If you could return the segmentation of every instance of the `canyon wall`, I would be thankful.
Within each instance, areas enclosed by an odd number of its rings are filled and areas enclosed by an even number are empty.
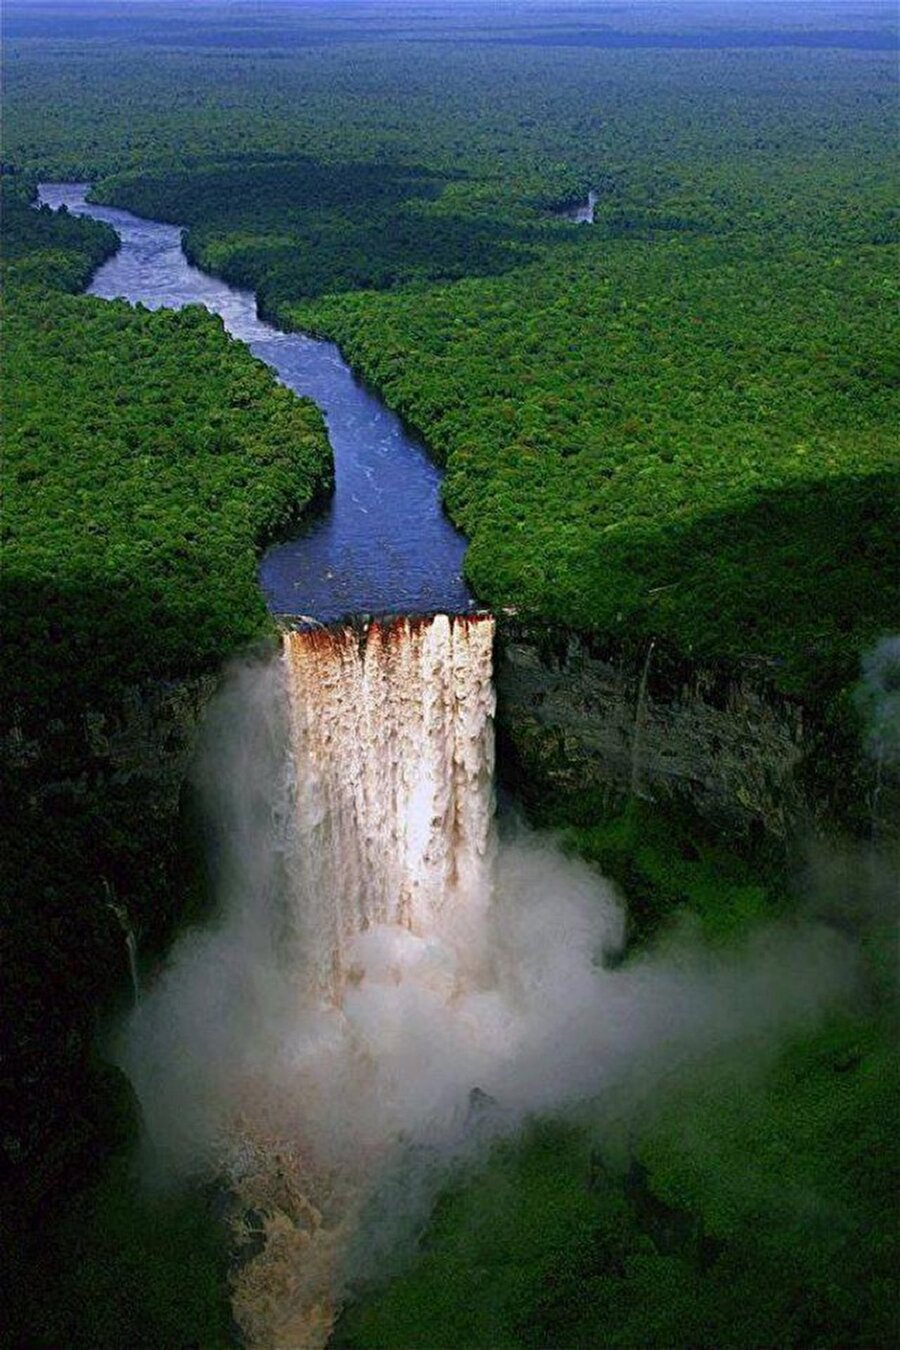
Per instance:
[[[133,999],[134,955],[160,954],[187,913],[200,905],[183,852],[179,819],[200,717],[218,681],[210,676],[127,690],[80,716],[49,717],[41,726],[13,721],[0,738],[0,762],[4,791],[0,870],[3,874],[4,993],[7,1003],[4,1067],[11,1090],[0,1149],[0,1169],[22,1219],[68,1176],[85,1175],[134,1123],[127,1084],[94,1056],[98,1034],[112,1010]]]
[[[51,719],[37,733],[33,728],[26,732],[14,721],[0,739],[0,763],[5,774],[28,786],[34,807],[63,796],[77,801],[93,791],[140,782],[149,794],[152,811],[164,813],[176,808],[195,746],[197,726],[219,680],[214,676],[197,676],[193,678],[123,689],[115,700],[109,700],[103,708],[88,709],[77,720]]]
[[[500,615],[497,636],[498,755],[504,783],[528,803],[556,819],[585,819],[635,798],[662,806],[682,804],[739,842],[766,839],[784,844],[794,836],[840,828],[863,834],[873,829],[889,833],[897,816],[897,784],[884,779],[879,787],[876,765],[867,761],[850,733],[830,727],[776,688],[772,670],[763,663],[690,663],[655,644],[641,649],[616,647],[563,628]]]

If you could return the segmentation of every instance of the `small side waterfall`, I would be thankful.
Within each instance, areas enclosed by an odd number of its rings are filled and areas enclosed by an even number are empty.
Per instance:
[[[136,1007],[140,1002],[140,987],[137,960],[137,938],[126,907],[115,899],[109,883],[104,881],[104,888],[106,892],[106,906],[114,915],[123,934],[127,958],[133,1001]]]
[[[585,202],[567,210],[566,218],[575,223],[594,224],[595,208],[599,198],[597,192],[590,190]]]
[[[140,1000],[140,992],[137,962],[137,942],[133,930],[129,929],[125,935],[125,942],[132,988],[132,995],[136,1006]]]
[[[630,795],[632,799],[637,799],[640,787],[640,756],[642,735],[646,713],[647,692],[650,668],[653,654],[656,644],[655,638],[650,641],[645,658],[639,683],[632,743]]]
[[[294,771],[294,836],[289,851],[292,894],[299,898],[294,923],[306,970],[327,998],[338,1002],[348,973],[347,943],[374,925],[398,925],[421,937],[437,931],[442,915],[451,911],[457,928],[467,913],[476,920],[489,898],[493,811],[493,723],[492,648],[494,625],[490,616],[436,616],[421,619],[399,618],[366,624],[287,633],[284,639]]]

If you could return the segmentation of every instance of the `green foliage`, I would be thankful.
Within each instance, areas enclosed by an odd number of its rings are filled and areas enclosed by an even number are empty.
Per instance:
[[[887,1168],[896,1174],[898,1156],[891,1125],[898,1103],[897,1066],[886,1029],[844,1018],[790,1045],[767,1071],[723,1066],[681,1087],[637,1127],[598,1106],[596,1127],[544,1122],[496,1148],[487,1163],[456,1182],[440,1197],[411,1267],[382,1287],[360,1292],[338,1325],[334,1344],[344,1350],[456,1347],[725,1346],[887,1346],[892,1344],[898,1234]]]
[[[193,1188],[156,1190],[144,1180],[127,1153],[118,1155],[100,1178],[68,1195],[57,1222],[35,1247],[24,1234],[18,1252],[7,1254],[11,1268],[6,1272],[18,1285],[15,1308],[28,1309],[24,1324],[6,1328],[30,1347],[71,1347],[78,1350],[113,1350],[126,1345],[170,1350],[171,1346],[197,1346],[215,1350],[235,1344],[227,1293],[227,1244],[224,1230],[212,1219],[211,1198]]]
[[[0,200],[3,212],[3,281],[5,287],[29,286],[75,291],[86,285],[92,273],[118,246],[118,237],[110,227],[98,222],[70,215],[66,210],[55,212],[46,207],[36,209],[32,206],[34,182],[4,175],[0,180]]]
[[[466,19],[466,42],[447,17],[416,11],[405,26],[379,8],[382,38],[364,28],[351,53],[341,17],[328,11],[309,33],[302,14],[281,20],[278,58],[256,54],[245,30],[208,16],[202,57],[196,20],[183,15],[185,47],[162,56],[150,47],[96,47],[59,54],[25,43],[11,69],[16,97],[10,151],[34,167],[105,175],[98,197],[188,226],[187,249],[196,261],[257,292],[264,310],[289,326],[309,327],[339,340],[354,366],[418,429],[447,468],[446,505],[471,541],[466,573],[481,598],[620,638],[662,636],[689,655],[765,658],[784,688],[821,707],[855,676],[860,650],[896,623],[896,602],[883,580],[900,566],[895,335],[897,221],[891,181],[893,84],[874,15],[851,61],[839,47],[855,43],[826,6],[804,14],[802,32],[782,18],[765,44],[733,13],[714,32],[679,10],[678,29],[705,49],[673,52],[649,11],[620,20],[642,49],[594,45],[609,29],[586,12],[559,46],[559,27],[539,11],[502,26],[488,13]],[[548,213],[594,186],[600,193],[594,227],[571,226]],[[152,16],[143,16],[133,40],[151,42]],[[58,102],[47,106],[48,62]]]
[[[752,864],[737,856],[699,820],[663,813],[632,801],[617,815],[589,824],[568,827],[562,833],[562,843],[619,885],[627,905],[629,945],[640,944],[684,918],[695,922],[699,932],[709,943],[731,943],[763,920],[776,918],[791,908],[781,868],[762,869],[760,859]]]
[[[238,645],[267,631],[265,610],[255,577],[259,546],[287,528],[328,481],[328,452],[317,411],[272,381],[269,371],[223,334],[221,323],[196,306],[178,312],[135,310],[122,303],[49,295],[16,300],[6,325],[10,368],[7,457],[8,480],[6,593],[12,598],[13,679],[17,661],[60,646],[74,663],[73,677],[90,687],[209,668]]]

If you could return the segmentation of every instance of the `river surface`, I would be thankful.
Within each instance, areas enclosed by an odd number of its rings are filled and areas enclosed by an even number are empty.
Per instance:
[[[270,609],[277,614],[310,616],[327,622],[352,613],[466,612],[474,604],[461,576],[465,542],[443,512],[440,496],[441,473],[424,448],[381,401],[355,378],[336,345],[301,334],[283,332],[258,318],[253,292],[237,289],[189,264],[182,250],[180,227],[140,218],[122,210],[87,203],[87,183],[41,184],[40,202],[110,223],[123,241],[117,254],[99,268],[87,292],[106,299],[120,298],[152,308],[179,308],[196,302],[222,317],[227,332],[248,344],[253,353],[272,367],[283,384],[317,403],[325,418],[335,461],[335,491],[331,504],[292,541],[271,548],[260,563],[260,582]]]

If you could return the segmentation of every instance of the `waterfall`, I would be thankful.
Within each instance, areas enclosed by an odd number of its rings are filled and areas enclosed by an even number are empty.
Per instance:
[[[655,638],[650,641],[643,666],[638,689],[632,745],[632,753],[630,793],[632,800],[637,798],[640,785],[640,760],[641,740],[646,712],[647,691],[651,662],[656,643]]]
[[[462,1086],[450,1071],[450,1101],[465,1097],[481,1064],[479,1051],[460,1049],[479,1035],[486,1039],[485,1007],[470,1008],[473,974],[483,954],[494,857],[492,618],[438,615],[289,630],[283,638],[279,689],[286,705],[287,772],[270,818],[281,864],[262,887],[263,907],[277,926],[272,945],[282,977],[299,989],[304,1017],[279,1038],[292,1060],[289,1078],[274,1094],[255,1078],[254,1100],[242,1106],[242,1142],[229,1168],[235,1191],[251,1214],[265,1214],[265,1246],[233,1279],[233,1311],[249,1346],[293,1345],[322,1350],[330,1333],[341,1266],[366,1188],[366,1174],[397,1146],[403,1127],[432,1115],[446,1097],[446,1066],[428,1073],[429,1056],[463,1059]],[[245,804],[254,794],[249,773],[239,791]],[[349,1121],[351,1138],[333,1152]]]
[[[477,922],[490,894],[493,808],[493,620],[488,616],[403,618],[286,633],[284,643],[294,781],[293,838],[289,849],[290,891],[297,899],[292,928],[305,971],[326,998],[338,1001],[348,974],[348,946],[354,938],[376,925],[397,925],[420,937],[440,930],[442,917],[452,915],[456,926],[467,917]]]
[[[124,938],[133,1002],[136,1007],[140,1001],[140,989],[137,959],[137,939],[126,907],[115,899],[110,884],[104,880],[103,884],[106,895],[105,905],[115,916]]]
[[[492,618],[437,615],[287,631],[276,660],[251,658],[233,667],[207,714],[194,780],[205,801],[218,912],[211,924],[185,933],[129,1017],[118,1057],[138,1092],[151,1152],[164,1172],[224,1178],[238,1206],[232,1225],[241,1260],[232,1275],[232,1307],[246,1346],[322,1348],[348,1286],[383,1274],[398,1250],[411,1250],[447,1168],[471,1158],[528,1118],[627,1089],[644,1101],[648,1083],[669,1078],[681,1057],[740,1038],[811,1018],[840,984],[846,963],[828,944],[800,933],[761,946],[743,962],[709,963],[675,947],[613,969],[607,959],[621,950],[625,920],[613,889],[554,841],[509,822],[496,840],[493,792]],[[637,729],[644,718],[651,644],[638,695]]]

